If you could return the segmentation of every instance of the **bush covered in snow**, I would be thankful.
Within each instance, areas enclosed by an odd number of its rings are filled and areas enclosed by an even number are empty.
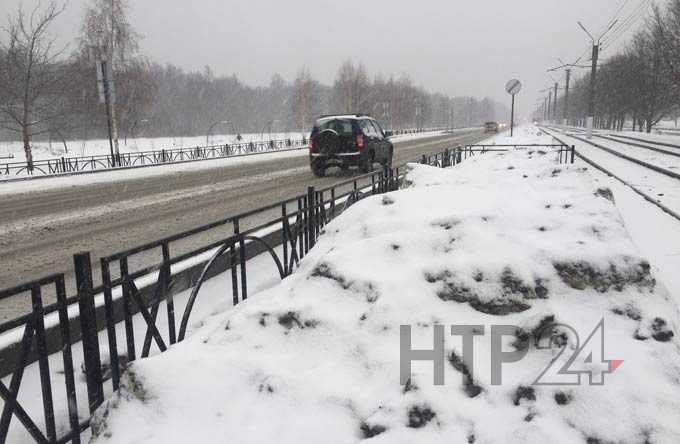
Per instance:
[[[362,200],[326,227],[325,233],[294,274],[279,285],[207,321],[205,327],[164,354],[133,363],[121,389],[97,413],[94,419],[95,442],[217,442],[346,443],[366,440],[377,443],[680,443],[680,359],[677,340],[678,310],[629,239],[609,192],[597,188],[584,167],[555,165],[554,154],[527,149],[509,153],[487,153],[445,170],[411,164],[405,190]],[[575,337],[566,325],[579,333],[581,344],[603,318],[605,358],[625,361],[599,385],[589,385],[586,377],[577,385],[533,384],[554,358],[561,367],[577,349]],[[400,385],[400,325],[411,325],[413,349],[432,349],[434,325],[485,325],[486,334],[474,337],[474,368],[464,361],[461,336],[446,335],[445,386],[433,385],[432,362],[415,363],[407,385]],[[514,335],[504,336],[503,350],[529,350],[520,362],[503,364],[502,385],[491,385],[490,367],[491,339],[487,331],[495,324],[516,326]],[[544,339],[556,347],[536,347]]]

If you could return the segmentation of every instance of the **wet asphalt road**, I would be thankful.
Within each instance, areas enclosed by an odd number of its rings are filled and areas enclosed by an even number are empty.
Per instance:
[[[359,174],[355,171],[343,172],[331,168],[323,179],[314,177],[309,168],[307,155],[301,154],[268,160],[232,165],[203,165],[201,169],[172,172],[168,174],[75,186],[61,186],[33,191],[0,195],[0,290],[54,273],[67,273],[67,294],[73,294],[72,257],[76,252],[89,251],[95,265],[101,257],[304,193],[309,185],[322,189]],[[462,144],[474,143],[485,138],[480,130],[466,133],[395,142],[394,166],[416,160],[423,154],[438,152]],[[29,307],[26,297],[0,302],[0,322],[26,312]],[[188,250],[224,237],[225,231],[214,230],[192,238],[180,248]],[[95,285],[99,273],[95,270]]]

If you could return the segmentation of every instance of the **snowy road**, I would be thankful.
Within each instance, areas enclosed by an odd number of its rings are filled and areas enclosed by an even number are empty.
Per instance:
[[[308,185],[323,187],[347,179],[347,175],[329,169],[329,177],[319,179],[310,174],[306,152],[273,154],[264,161],[222,162],[198,162],[169,173],[159,174],[157,169],[153,173],[123,172],[113,180],[100,175],[41,180],[34,183],[19,183],[1,187],[2,209],[0,216],[0,288],[5,288],[55,272],[69,272],[72,268],[72,254],[89,250],[95,263],[100,257],[303,193]],[[480,131],[395,143],[395,165],[416,159],[423,154],[436,152],[460,144],[472,143],[486,138]],[[0,308],[0,321],[14,317],[28,308],[27,301],[14,301]],[[225,232],[210,232],[192,239],[193,246],[206,244],[225,236]],[[73,282],[67,280],[68,291],[72,294]],[[99,273],[95,271],[96,284]]]

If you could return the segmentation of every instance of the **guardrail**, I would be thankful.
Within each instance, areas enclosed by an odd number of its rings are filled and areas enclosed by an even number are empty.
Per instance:
[[[90,418],[82,419],[78,412],[77,377],[78,368],[84,372],[88,406],[91,415],[104,401],[106,396],[119,388],[123,371],[129,362],[149,356],[155,348],[162,353],[171,345],[185,339],[192,311],[206,280],[230,270],[233,305],[248,298],[248,259],[264,253],[269,255],[281,279],[293,273],[301,259],[312,249],[327,223],[363,197],[398,190],[405,174],[399,167],[361,175],[322,189],[308,188],[307,193],[99,259],[102,285],[93,286],[93,268],[89,252],[74,255],[77,294],[67,298],[64,274],[56,274],[5,290],[0,290],[0,302],[16,297],[30,297],[33,305],[29,313],[0,325],[1,338],[7,343],[10,336],[17,340],[0,353],[0,377],[10,377],[9,386],[0,380],[0,397],[4,402],[0,423],[0,443],[6,440],[11,421],[14,416],[35,442],[80,442],[81,435],[89,426]],[[42,397],[42,421],[36,420],[36,412],[27,410],[18,400],[21,384],[29,364],[37,361]],[[480,153],[509,150],[498,146],[471,146],[447,150],[421,158],[423,162],[440,167],[452,166]],[[182,253],[174,253],[179,242],[211,230],[225,232],[220,240]],[[175,295],[192,289],[180,317],[175,311]],[[82,343],[82,364],[74,360],[73,343]],[[61,361],[63,375],[56,379],[52,370],[55,357]],[[55,409],[55,391],[66,394],[60,403],[67,408]],[[159,257],[151,264],[138,258],[153,252]],[[45,305],[42,298],[48,293],[56,295],[56,303]],[[559,144],[560,162],[563,150],[574,148]],[[140,314],[143,321],[135,323],[133,317]]]

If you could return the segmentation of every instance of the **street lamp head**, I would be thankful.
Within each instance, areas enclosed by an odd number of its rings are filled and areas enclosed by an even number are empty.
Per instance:
[[[595,40],[591,33],[588,31],[580,21],[577,22],[577,23],[585,33],[589,36],[593,43],[593,45],[595,44]]]

